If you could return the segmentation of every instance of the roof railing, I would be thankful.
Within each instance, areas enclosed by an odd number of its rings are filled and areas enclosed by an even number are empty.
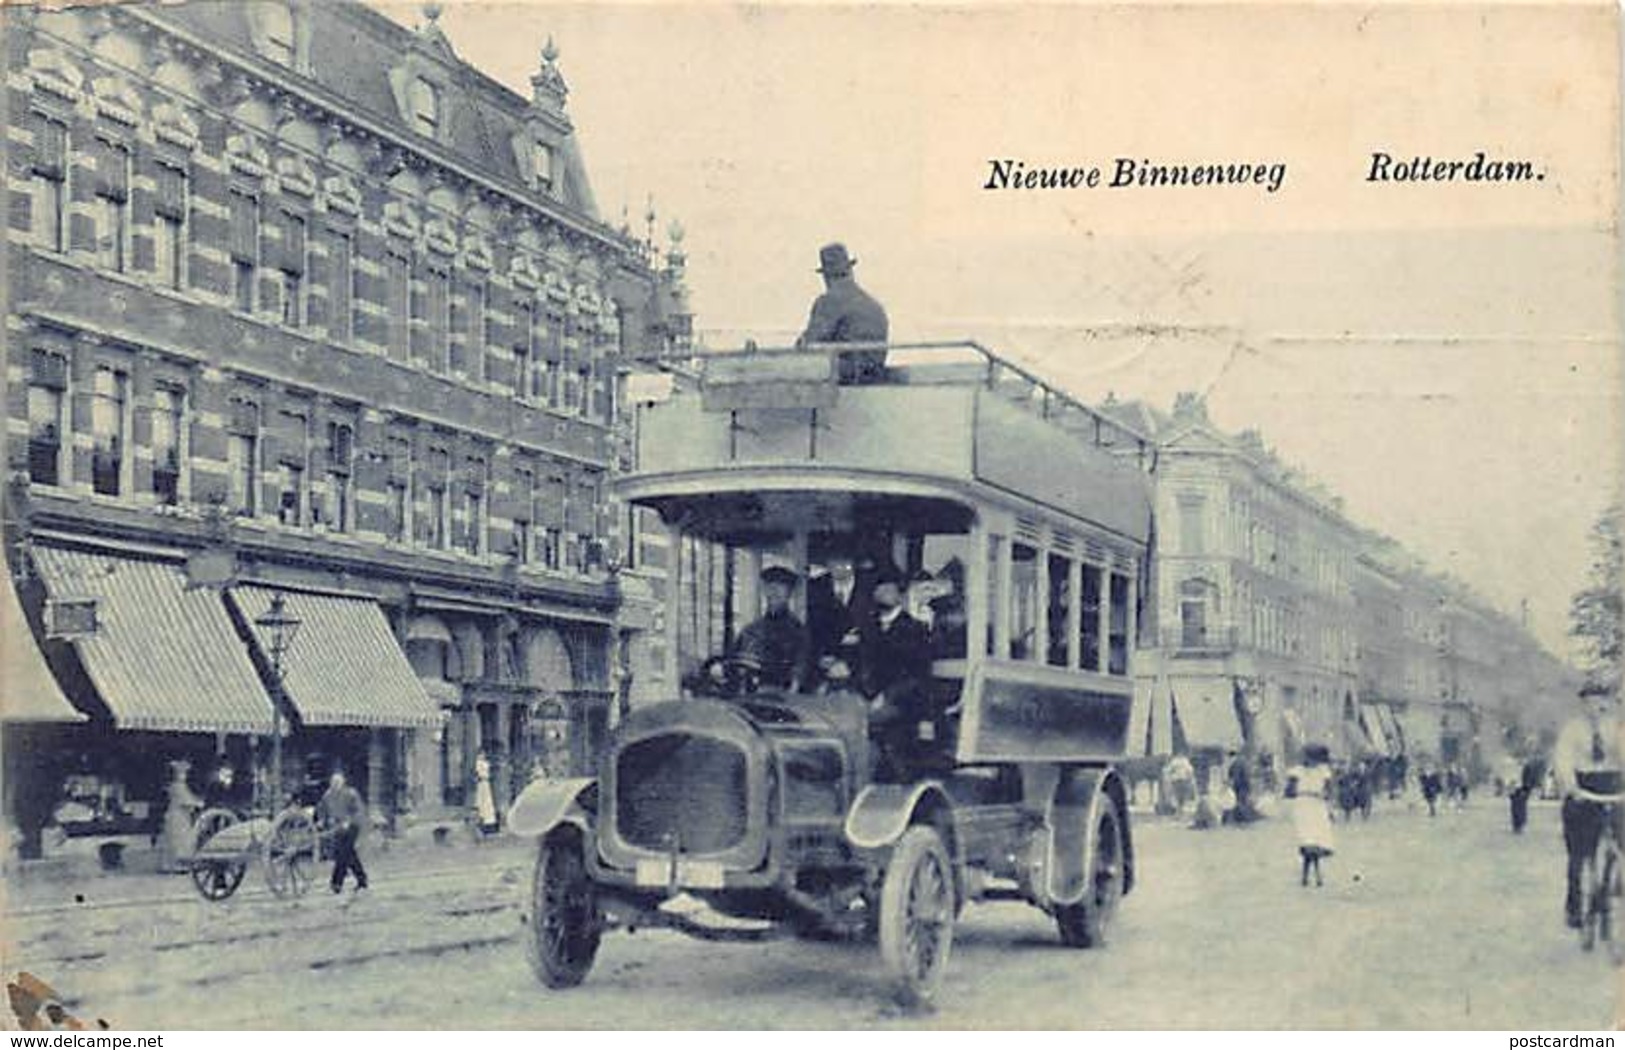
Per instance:
[[[766,347],[748,343],[743,349],[707,352],[696,356],[696,364],[706,358],[750,354],[768,355],[824,352],[834,354],[885,350],[891,379],[885,373],[868,385],[897,385],[897,371],[914,365],[933,366],[951,365],[953,354],[970,357],[963,380],[945,371],[938,382],[974,382],[1049,421],[1095,447],[1137,460],[1142,469],[1151,470],[1155,462],[1155,442],[1134,428],[1094,408],[1027,369],[1004,358],[974,340],[891,343],[823,343],[800,346]]]

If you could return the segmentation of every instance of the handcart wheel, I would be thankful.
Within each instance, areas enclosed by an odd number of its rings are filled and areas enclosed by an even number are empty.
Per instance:
[[[305,895],[312,884],[317,863],[319,834],[312,816],[304,809],[290,808],[276,817],[265,845],[264,859],[267,884],[276,897],[295,898]]]
[[[192,856],[189,862],[189,873],[195,888],[206,899],[214,901],[227,899],[236,891],[246,874],[247,862],[232,852],[220,852],[210,856],[210,844],[220,832],[238,823],[238,816],[230,810],[215,808],[204,811],[195,823]]]

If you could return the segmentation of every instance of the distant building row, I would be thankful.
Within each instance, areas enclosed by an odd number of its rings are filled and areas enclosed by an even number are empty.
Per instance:
[[[1571,673],[1521,626],[1455,583],[1430,572],[1392,541],[1350,521],[1338,500],[1280,463],[1253,430],[1231,435],[1214,426],[1197,397],[1182,394],[1169,415],[1133,403],[1106,407],[1157,441],[1155,629],[1142,660],[1132,748],[1136,753],[1244,749],[1290,759],[1304,742],[1324,742],[1345,757],[1390,755],[1426,760],[1467,762],[1530,746],[1539,731],[1540,704],[1567,690]]]

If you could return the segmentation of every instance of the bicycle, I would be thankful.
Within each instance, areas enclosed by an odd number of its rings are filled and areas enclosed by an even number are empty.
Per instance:
[[[1619,825],[1621,795],[1617,793],[1598,793],[1582,789],[1575,791],[1578,798],[1602,805],[1602,819],[1597,846],[1583,865],[1581,877],[1581,917],[1580,934],[1582,951],[1592,951],[1599,940],[1607,943],[1612,960],[1618,966],[1625,958],[1625,943],[1614,938],[1613,922],[1619,911],[1619,902],[1622,895],[1622,856]]]

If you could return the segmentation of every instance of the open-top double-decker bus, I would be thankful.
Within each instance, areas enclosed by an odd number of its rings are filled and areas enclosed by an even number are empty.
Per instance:
[[[887,977],[904,1000],[927,1001],[940,983],[961,905],[984,898],[1025,900],[1052,915],[1067,945],[1100,944],[1120,899],[1133,885],[1134,857],[1124,785],[1112,766],[1126,751],[1136,631],[1151,529],[1146,440],[974,344],[891,346],[879,382],[842,383],[839,347],[707,356],[694,383],[639,411],[637,470],[619,483],[627,500],[658,512],[669,534],[664,621],[671,701],[637,707],[615,728],[594,777],[535,783],[513,805],[510,826],[539,840],[526,942],[537,977],[552,988],[583,980],[606,928],[664,926],[715,940],[791,934],[877,939]],[[760,653],[740,651],[743,628],[762,612],[764,568],[795,574],[786,638],[795,660],[765,674]],[[900,598],[914,623],[906,661],[878,640],[884,609]],[[839,631],[830,633],[829,595],[852,583]]]

